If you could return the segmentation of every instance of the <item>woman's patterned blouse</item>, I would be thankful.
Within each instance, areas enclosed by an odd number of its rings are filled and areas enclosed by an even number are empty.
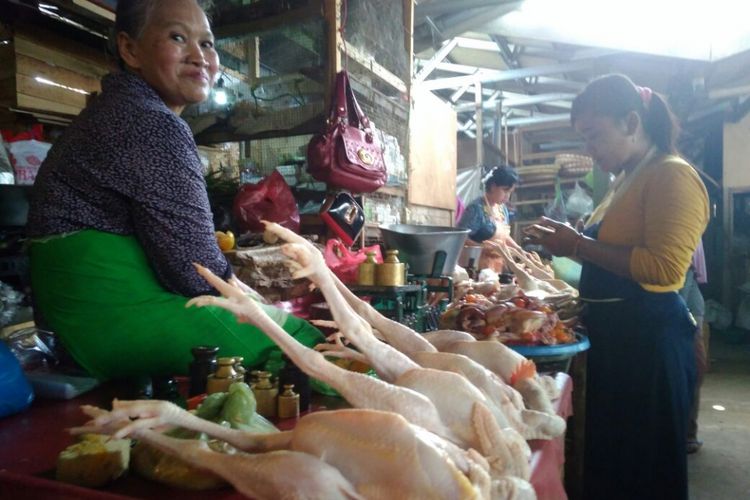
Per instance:
[[[458,227],[470,230],[468,237],[471,241],[482,242],[491,238],[495,235],[497,219],[493,215],[488,208],[484,197],[480,196],[471,202],[466,208],[457,224]],[[499,209],[506,224],[509,219],[509,215],[507,207],[503,204]]]
[[[102,91],[53,145],[36,178],[28,221],[28,236],[36,238],[90,229],[122,235],[134,235],[141,244],[158,279],[167,290],[187,296],[216,293],[194,270],[192,263],[197,261],[225,279],[231,275],[231,267],[217,245],[202,167],[191,131],[187,123],[168,108],[153,88],[136,75],[124,71],[107,75],[102,81]]]

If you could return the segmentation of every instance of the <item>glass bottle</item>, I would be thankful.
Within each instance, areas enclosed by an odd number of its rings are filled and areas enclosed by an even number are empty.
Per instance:
[[[219,348],[218,346],[212,346],[203,345],[190,348],[194,359],[189,365],[188,369],[189,377],[189,388],[188,395],[191,397],[196,395],[205,393],[208,376],[216,371],[217,365],[217,355]]]

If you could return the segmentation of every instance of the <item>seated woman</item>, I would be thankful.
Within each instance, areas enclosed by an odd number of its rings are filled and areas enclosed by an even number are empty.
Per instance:
[[[457,225],[470,230],[468,245],[481,245],[486,241],[493,241],[520,249],[510,235],[509,212],[505,204],[510,198],[519,179],[516,170],[509,166],[500,166],[494,168],[485,178],[484,185],[485,191],[483,195],[477,198],[467,205]],[[503,270],[503,259],[499,252],[484,244],[479,263],[479,269],[489,268],[498,273]]]
[[[190,128],[179,116],[186,106],[204,101],[209,95],[220,65],[208,19],[195,0],[137,0],[118,3],[115,28],[119,69],[102,80],[102,91],[54,144],[36,179],[28,222],[32,283],[36,307],[78,363],[97,378],[186,373],[191,357],[190,348],[197,345],[217,345],[222,356],[243,356],[248,367],[262,363],[276,346],[263,333],[247,324],[238,324],[233,315],[219,308],[184,308],[190,297],[216,292],[192,268],[195,261],[228,279],[233,271],[217,245],[201,164]],[[278,323],[301,342],[312,346],[323,338],[319,331],[304,321],[267,306]]]

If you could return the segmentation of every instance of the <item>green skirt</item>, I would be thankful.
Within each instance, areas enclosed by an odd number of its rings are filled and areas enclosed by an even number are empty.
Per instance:
[[[234,315],[218,307],[186,308],[187,297],[168,292],[158,282],[139,243],[133,236],[121,236],[93,230],[85,230],[68,235],[33,241],[30,247],[31,275],[35,305],[75,360],[93,376],[102,379],[147,375],[185,375],[192,357],[190,349],[198,345],[214,345],[219,347],[219,356],[243,356],[245,365],[251,367],[261,365],[277,347],[262,331],[250,325],[238,323]],[[273,319],[301,343],[312,346],[324,340],[322,334],[307,322],[270,306],[263,306]]]

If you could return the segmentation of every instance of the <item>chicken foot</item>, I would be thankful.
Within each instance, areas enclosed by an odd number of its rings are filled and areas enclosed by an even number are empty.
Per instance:
[[[402,415],[409,421],[454,441],[457,437],[444,425],[433,403],[425,396],[407,388],[396,386],[364,374],[348,371],[327,361],[322,354],[301,344],[282,329],[251,299],[204,267],[196,264],[197,272],[220,292],[223,297],[207,296],[194,297],[186,305],[200,307],[212,305],[224,308],[235,314],[239,321],[249,323],[257,327],[273,340],[292,361],[296,365],[307,374],[328,384],[339,392],[346,401],[358,408],[368,408],[395,412]]]

